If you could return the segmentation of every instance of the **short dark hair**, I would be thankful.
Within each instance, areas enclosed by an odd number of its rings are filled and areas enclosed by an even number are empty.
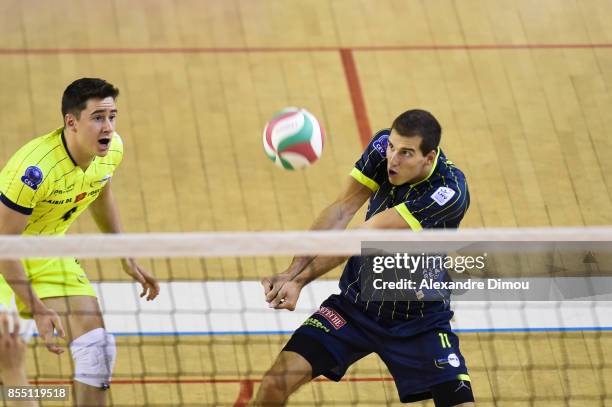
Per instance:
[[[82,110],[86,109],[86,104],[88,100],[93,98],[102,99],[109,97],[116,99],[119,94],[119,90],[111,84],[102,79],[94,78],[81,78],[68,85],[63,94],[62,99],[62,115],[64,118],[67,113],[73,113],[78,119]]]
[[[422,140],[420,145],[420,149],[423,155],[427,155],[430,151],[438,149],[441,137],[441,126],[434,116],[430,113],[424,110],[415,109],[409,110],[399,115],[393,122],[392,127],[401,136],[409,137],[420,136]]]

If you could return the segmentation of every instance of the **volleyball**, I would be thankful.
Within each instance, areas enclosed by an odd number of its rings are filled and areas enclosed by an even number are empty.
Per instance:
[[[293,107],[288,107],[277,113],[266,125],[263,132],[263,143],[266,154],[277,166],[289,170],[301,169],[307,167],[313,163],[321,156],[324,138],[324,130],[314,115],[304,109]]]

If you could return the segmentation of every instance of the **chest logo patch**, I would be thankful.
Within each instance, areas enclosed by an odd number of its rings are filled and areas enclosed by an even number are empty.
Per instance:
[[[39,185],[42,183],[43,177],[43,172],[39,167],[35,166],[29,166],[25,171],[24,175],[21,177],[21,181],[26,185],[32,189],[37,190]]]
[[[453,189],[446,187],[439,187],[431,196],[431,197],[438,205],[442,206],[448,202],[455,194],[456,193]]]

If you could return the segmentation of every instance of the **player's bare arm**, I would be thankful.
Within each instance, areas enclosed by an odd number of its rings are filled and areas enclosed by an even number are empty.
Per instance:
[[[17,296],[21,299],[33,316],[39,333],[44,340],[49,351],[58,354],[63,353],[63,349],[57,345],[54,336],[54,328],[58,333],[62,337],[66,336],[59,317],[56,312],[46,307],[33,290],[31,285],[19,260],[2,260],[0,263],[0,269],[3,276]],[[0,205],[0,234],[16,235],[20,235],[26,227],[29,217],[11,209],[4,205]]]
[[[123,231],[118,208],[115,201],[111,186],[111,181],[109,181],[95,201],[90,206],[91,213],[100,231],[104,233],[120,233]],[[125,272],[141,284],[142,290],[140,297],[146,297],[147,301],[153,300],[158,296],[160,289],[158,281],[151,273],[141,266],[132,258],[126,258],[122,260],[122,265]]]
[[[349,177],[337,199],[330,205],[323,210],[311,225],[310,230],[322,230],[345,229],[356,213],[371,196],[372,191],[358,182],[354,178]],[[299,274],[316,256],[299,256],[294,258],[292,262],[286,271],[293,278]]]
[[[294,258],[291,264],[286,271],[275,276],[266,277],[262,281],[267,302],[271,308],[294,310],[301,290],[307,283],[344,262],[347,257],[332,257],[300,256]],[[311,230],[345,229],[358,211],[372,194],[371,190],[358,182],[354,178],[349,177],[341,193],[333,203],[322,211],[311,226]]]
[[[291,279],[285,273],[271,277],[263,282],[269,282],[268,287],[273,287],[266,294],[266,300],[269,304],[269,308],[294,310],[302,288],[344,262],[349,256],[337,256],[333,257],[325,256],[316,256],[295,278]],[[405,229],[410,227],[395,209],[391,208],[377,214],[358,227],[365,229]]]

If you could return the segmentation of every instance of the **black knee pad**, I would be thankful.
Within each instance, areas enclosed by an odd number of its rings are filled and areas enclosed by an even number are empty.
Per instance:
[[[457,379],[433,386],[431,390],[434,402],[436,407],[450,407],[469,402],[474,402],[474,398],[470,381]]]

